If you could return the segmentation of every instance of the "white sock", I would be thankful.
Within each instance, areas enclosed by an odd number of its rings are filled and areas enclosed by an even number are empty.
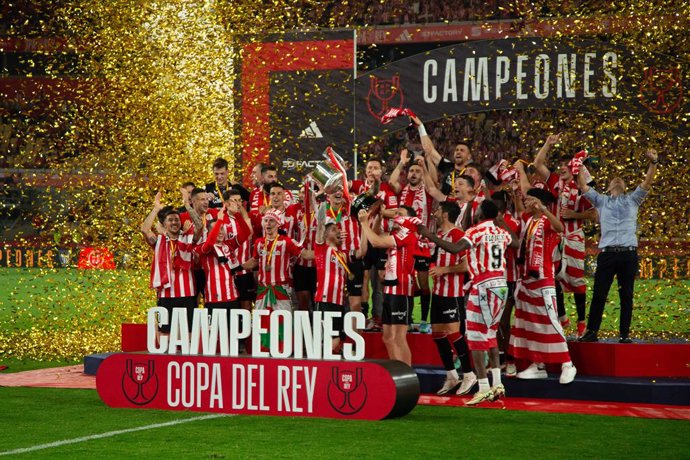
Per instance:
[[[501,384],[501,377],[500,368],[493,368],[491,369],[492,379],[492,387],[495,387]]]
[[[454,370],[447,371],[447,378],[458,380],[459,378],[457,371],[458,370],[452,369]]]
[[[572,361],[568,361],[568,362],[562,364],[562,368],[569,367],[573,366],[573,365]]]
[[[479,392],[483,393],[489,391],[490,389],[489,382],[488,378],[478,379],[479,385]]]

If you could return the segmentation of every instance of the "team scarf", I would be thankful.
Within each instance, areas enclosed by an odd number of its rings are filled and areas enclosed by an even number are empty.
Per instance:
[[[557,217],[561,219],[562,210],[577,210],[579,193],[579,189],[576,184],[573,180],[567,182],[563,180],[560,189],[560,200],[559,205],[557,211]]]
[[[427,194],[424,185],[420,184],[417,188],[413,188],[409,184],[401,190],[400,199],[403,205],[412,207],[417,213],[417,217],[420,217],[422,225],[428,225],[428,207]]]
[[[395,233],[398,233],[402,240],[407,234],[407,232],[417,232],[417,226],[422,223],[421,219],[415,216],[414,217],[408,216],[396,216],[392,221],[397,224],[402,228],[395,231]],[[403,231],[404,228],[407,231]]]
[[[190,269],[192,264],[192,255],[190,251],[184,250],[180,247],[180,244],[187,245],[192,241],[185,241],[193,238],[193,234],[182,235],[176,240],[170,240],[166,235],[159,235],[154,250],[154,257],[151,268],[150,277],[150,287],[153,289],[170,288],[172,280],[172,273],[174,268],[186,269]],[[174,255],[171,254],[170,245],[171,241],[175,241],[175,248]]]
[[[383,124],[388,124],[394,119],[401,116],[415,117],[416,116],[412,110],[405,108],[390,108],[385,114],[380,117],[380,122]]]
[[[534,271],[539,273],[544,261],[545,240],[544,238],[545,234],[544,229],[545,223],[548,219],[545,214],[537,219],[533,216],[528,220],[522,231],[521,237],[522,241],[520,248],[520,256],[525,258],[526,269],[527,273]]]

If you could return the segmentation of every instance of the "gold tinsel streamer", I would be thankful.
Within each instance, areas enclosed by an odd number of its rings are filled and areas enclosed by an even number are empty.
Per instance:
[[[41,126],[28,128],[44,133],[57,132],[41,154],[41,161],[65,176],[71,186],[33,196],[36,213],[35,225],[58,245],[73,243],[109,247],[120,261],[127,259],[127,271],[61,271],[21,272],[7,299],[0,299],[0,308],[13,311],[12,319],[0,323],[0,356],[21,359],[78,359],[87,353],[118,350],[121,322],[144,322],[146,309],[154,303],[145,268],[151,255],[138,233],[138,226],[149,210],[155,190],[163,189],[166,203],[180,204],[178,186],[189,179],[198,184],[212,181],[210,163],[218,156],[230,161],[233,179],[242,177],[234,162],[241,150],[236,134],[236,118],[234,86],[238,48],[232,46],[239,37],[254,36],[258,41],[264,33],[316,27],[355,27],[367,22],[386,2],[334,2],[273,0],[269,2],[235,1],[68,0],[57,2],[39,33],[66,37],[77,60],[68,77],[81,81],[76,97],[55,107],[54,114]],[[514,112],[512,126],[492,122],[491,113],[464,117],[463,123],[490,130],[497,141],[520,145],[520,155],[531,157],[547,134],[563,130],[562,145],[586,146],[603,161],[595,176],[600,183],[618,173],[632,185],[640,182],[644,169],[643,150],[650,145],[660,150],[663,165],[654,190],[640,212],[640,230],[642,238],[665,242],[688,239],[690,212],[688,180],[690,141],[650,126],[636,116],[573,114],[552,111]],[[634,0],[622,2],[503,2],[501,9],[518,10],[525,19],[556,16],[583,19],[617,17],[633,18],[626,31],[606,38],[634,49],[642,56],[662,52],[690,62],[689,6],[687,2]],[[687,281],[673,280],[652,284],[637,296],[664,306],[662,315],[636,310],[633,327],[639,334],[663,338],[687,336],[690,330],[690,294]],[[364,154],[397,151],[395,135],[363,147]],[[66,69],[57,55],[45,71],[56,78],[65,77]],[[11,167],[32,166],[33,157],[14,158]],[[428,130],[451,125],[450,119],[428,124]],[[479,144],[492,144],[476,130],[473,139]],[[613,289],[610,304],[618,303]]]

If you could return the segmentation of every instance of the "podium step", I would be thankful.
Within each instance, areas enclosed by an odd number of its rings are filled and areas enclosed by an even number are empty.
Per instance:
[[[526,380],[502,377],[502,382],[506,389],[507,397],[613,402],[659,404],[685,406],[690,406],[690,379],[630,378],[617,377],[585,376],[578,375],[572,383],[563,386],[559,382],[559,373],[550,373],[548,379]],[[422,394],[434,394],[443,385],[446,373],[442,368],[430,367],[414,367],[420,381],[420,386]]]

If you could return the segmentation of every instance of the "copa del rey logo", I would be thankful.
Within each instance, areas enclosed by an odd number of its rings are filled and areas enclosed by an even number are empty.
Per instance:
[[[370,76],[370,88],[366,97],[368,112],[378,120],[392,108],[400,109],[403,107],[404,95],[400,82],[400,76],[396,75],[388,79],[381,79],[375,76]]]
[[[640,87],[639,99],[641,104],[651,112],[659,115],[668,114],[674,112],[681,106],[684,90],[679,68],[674,68],[662,69],[654,67],[646,68]]]

